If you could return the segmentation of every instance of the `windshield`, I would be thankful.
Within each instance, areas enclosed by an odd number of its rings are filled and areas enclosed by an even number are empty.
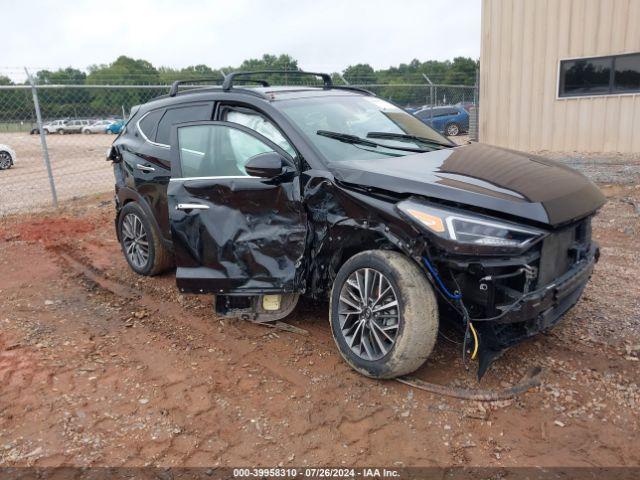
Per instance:
[[[380,132],[410,135],[446,145],[453,144],[440,134],[400,108],[377,97],[359,96],[325,96],[316,98],[294,99],[277,102],[276,106],[295,124],[299,127],[329,161],[336,161],[387,158],[391,156],[402,156],[416,153],[383,147],[413,147],[417,149],[425,149],[425,143],[404,139],[377,139],[378,148],[356,143],[341,142],[322,134],[323,130],[365,138],[372,132]]]

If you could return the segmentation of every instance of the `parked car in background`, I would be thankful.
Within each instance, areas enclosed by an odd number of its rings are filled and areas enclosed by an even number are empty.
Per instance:
[[[48,122],[43,125],[43,129],[46,134],[57,133],[58,133],[58,130],[63,128],[65,123],[68,120],[64,119],[59,119],[52,121]]]
[[[471,108],[474,107],[474,103],[472,102],[457,102],[455,106],[464,108],[469,114]]]
[[[106,132],[106,133],[115,134],[119,134],[122,130],[123,129],[125,124],[124,120],[120,120],[112,123],[107,127]]]
[[[461,106],[439,106],[441,107],[425,108],[414,113],[414,115],[427,125],[448,136],[456,136],[468,131],[469,125],[469,113]]]
[[[64,122],[55,132],[59,134],[76,133],[80,133],[84,127],[90,126],[93,122],[93,120],[83,119],[72,119]]]
[[[8,146],[4,144],[0,144],[0,170],[5,170],[10,168],[15,164],[16,160],[16,155],[15,151]]]
[[[83,134],[103,133],[107,133],[107,129],[111,124],[116,123],[112,120],[98,120],[90,125],[84,126],[81,130]]]

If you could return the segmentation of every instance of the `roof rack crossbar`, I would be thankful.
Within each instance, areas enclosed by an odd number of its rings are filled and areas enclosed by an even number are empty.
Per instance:
[[[264,71],[241,72],[235,72],[225,75],[224,81],[221,88],[226,91],[230,90],[233,86],[235,80],[243,80],[237,77],[245,77],[254,75],[275,74],[282,74],[300,76],[313,76],[322,78],[324,90],[333,88],[332,80],[330,75],[326,73],[307,72],[295,70],[262,70]]]
[[[200,83],[204,82],[215,81],[219,82],[221,77],[208,77],[206,78],[202,78],[187,80],[177,80],[172,83],[169,93],[169,96],[172,97],[176,96],[180,85],[189,84]]]

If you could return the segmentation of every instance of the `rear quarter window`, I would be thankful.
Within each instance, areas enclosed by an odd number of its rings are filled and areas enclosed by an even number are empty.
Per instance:
[[[164,109],[149,112],[141,119],[139,123],[139,127],[142,132],[147,139],[151,141],[155,141],[158,124],[160,119],[164,113]]]

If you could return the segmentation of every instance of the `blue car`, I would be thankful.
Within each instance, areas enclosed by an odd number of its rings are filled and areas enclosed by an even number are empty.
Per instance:
[[[461,106],[439,106],[437,107],[430,107],[424,108],[414,113],[422,122],[447,136],[456,136],[468,131],[469,127],[469,113]]]
[[[122,121],[118,121],[111,124],[107,127],[106,132],[112,134],[119,134],[122,130],[126,122]]]

